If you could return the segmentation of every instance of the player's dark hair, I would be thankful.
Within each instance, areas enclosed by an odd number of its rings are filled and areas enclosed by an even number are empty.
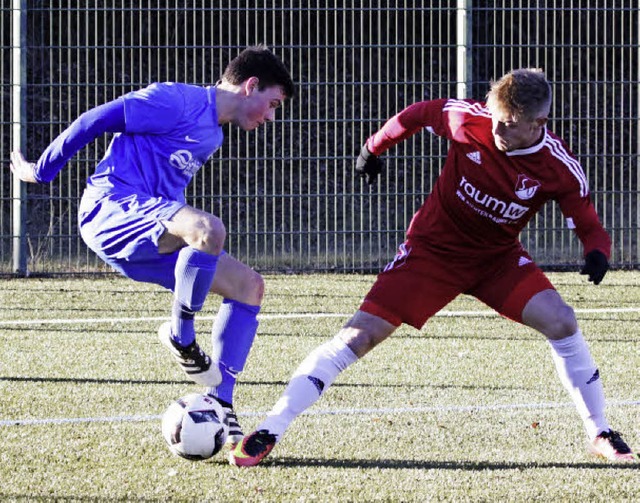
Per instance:
[[[506,74],[497,81],[491,83],[491,87],[487,95],[487,102],[490,108],[502,109],[516,117],[523,117],[531,120],[548,116],[551,103],[551,87],[542,70],[536,68],[514,70]]]
[[[270,51],[267,46],[261,44],[249,47],[244,50],[228,64],[222,76],[223,80],[235,85],[239,85],[250,77],[257,77],[259,80],[258,89],[261,91],[268,87],[275,86],[280,86],[287,98],[293,98],[295,91],[295,87],[289,72],[281,60]]]

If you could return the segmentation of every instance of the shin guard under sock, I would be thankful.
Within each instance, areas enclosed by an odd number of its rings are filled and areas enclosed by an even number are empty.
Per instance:
[[[243,370],[256,334],[258,325],[257,316],[260,310],[260,306],[254,306],[230,299],[224,299],[216,316],[212,329],[212,359],[219,362],[219,367],[224,380],[217,388],[207,391],[211,394],[229,403],[233,403],[233,392],[238,375]]]
[[[337,336],[331,340],[318,347],[308,355],[295,372],[283,394],[269,413],[267,419],[260,424],[256,429],[265,429],[274,434],[280,439],[291,422],[299,415],[315,403],[323,393],[335,380],[339,374],[358,359],[358,358],[342,339]]]
[[[578,330],[574,335],[560,340],[549,340],[552,350],[552,355],[560,380],[569,393],[582,419],[589,438],[594,439],[600,432],[610,430],[604,414],[605,402],[603,387],[598,371],[582,333]]]
[[[184,247],[179,253],[175,268],[175,278],[174,301],[171,320],[172,336],[176,342],[182,346],[187,346],[195,340],[194,314],[201,309],[213,282],[219,256],[209,254],[191,247]]]

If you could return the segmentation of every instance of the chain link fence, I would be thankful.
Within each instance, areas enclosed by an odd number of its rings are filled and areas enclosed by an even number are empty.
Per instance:
[[[639,178],[639,13],[637,1],[576,0],[569,3],[560,1],[389,0],[385,1],[203,0],[72,1],[0,0],[0,154],[4,168],[0,173],[0,273],[11,274],[21,267],[14,251],[24,244],[23,266],[32,274],[101,272],[107,270],[79,238],[76,212],[85,181],[111,139],[101,137],[78,153],[50,186],[17,187],[8,168],[11,149],[21,146],[27,157],[35,161],[47,144],[83,111],[155,81],[179,81],[202,85],[215,83],[228,61],[249,44],[265,43],[287,63],[298,86],[296,98],[283,107],[277,121],[249,134],[229,127],[224,146],[197,174],[187,192],[188,203],[221,216],[228,230],[227,251],[262,272],[376,271],[394,255],[412,216],[430,192],[446,154],[447,144],[427,134],[415,136],[386,153],[386,172],[373,190],[353,175],[353,165],[363,141],[389,117],[415,101],[439,97],[484,97],[490,81],[515,67],[543,67],[554,86],[554,100],[550,128],[566,140],[585,168],[599,214],[613,239],[612,266],[620,268],[638,267]],[[550,268],[569,267],[581,262],[582,247],[553,202],[531,221],[521,239],[540,265]],[[23,99],[23,110],[15,99],[19,90]]]

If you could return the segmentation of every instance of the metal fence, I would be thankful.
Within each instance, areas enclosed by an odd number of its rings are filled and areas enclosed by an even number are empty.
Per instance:
[[[111,138],[100,138],[78,153],[50,186],[17,187],[8,170],[10,150],[19,146],[34,161],[51,140],[84,110],[155,81],[171,80],[206,85],[215,82],[228,61],[247,45],[264,42],[288,64],[298,85],[297,96],[283,108],[279,120],[251,134],[228,128],[225,145],[196,176],[187,192],[188,203],[221,216],[228,230],[227,251],[261,271],[375,271],[394,255],[412,215],[428,195],[441,167],[447,144],[428,135],[416,135],[385,155],[387,171],[373,190],[352,175],[355,158],[363,141],[389,117],[415,101],[438,97],[484,97],[490,80],[515,67],[543,67],[553,84],[555,97],[550,128],[567,141],[586,170],[598,211],[614,242],[612,264],[617,267],[637,267],[638,263],[640,78],[638,1],[584,0],[563,1],[381,0],[310,1],[284,0],[118,0],[82,1],[0,0],[0,157],[0,273],[12,273],[21,266],[14,253],[22,239],[27,251],[25,267],[32,273],[96,272],[106,269],[80,240],[76,223],[78,203],[86,180]],[[559,267],[579,262],[581,245],[552,202],[525,229],[521,238],[540,265]],[[20,216],[26,233],[18,235]],[[20,204],[20,191],[27,193]]]

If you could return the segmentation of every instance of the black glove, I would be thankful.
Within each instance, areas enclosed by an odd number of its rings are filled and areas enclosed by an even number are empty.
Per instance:
[[[598,250],[593,250],[585,255],[585,264],[580,274],[584,275],[588,275],[588,280],[592,282],[597,286],[602,280],[609,268],[609,264],[605,254]]]
[[[383,170],[383,162],[375,155],[370,152],[365,143],[357,159],[355,170],[358,175],[362,178],[366,178],[367,184],[372,185],[376,183],[377,177]]]

